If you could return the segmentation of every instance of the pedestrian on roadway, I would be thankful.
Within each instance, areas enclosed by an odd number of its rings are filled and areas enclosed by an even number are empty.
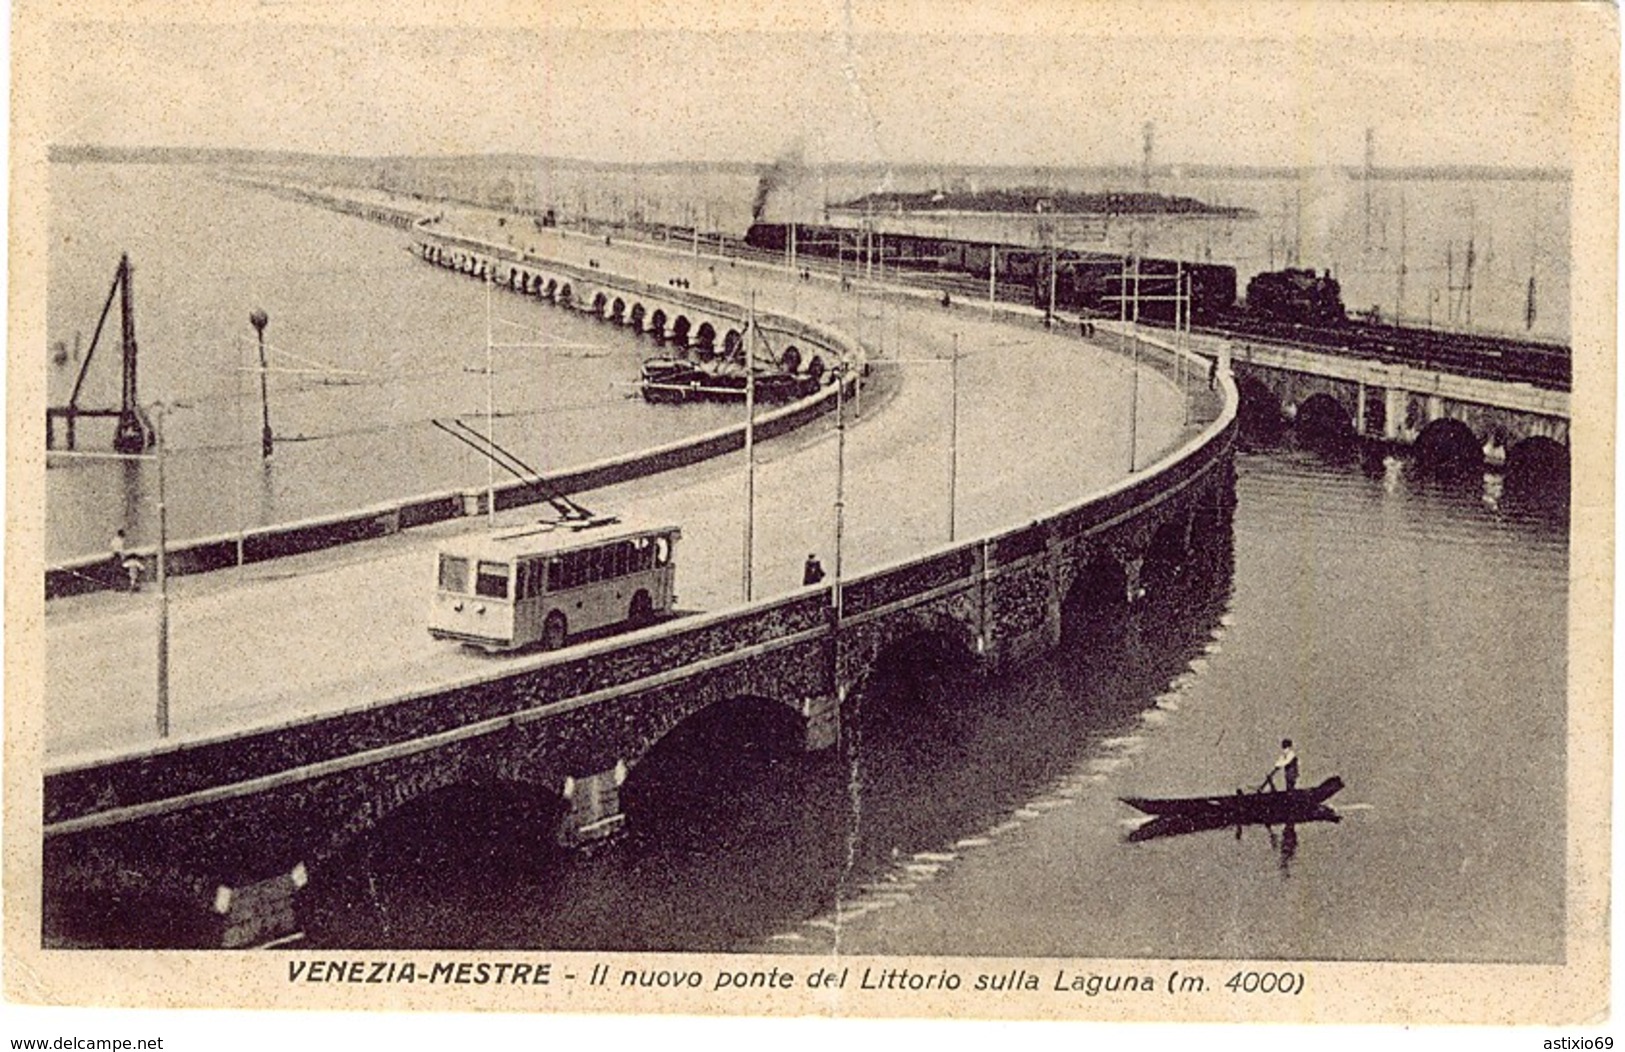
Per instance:
[[[125,530],[120,528],[115,533],[111,543],[112,559],[115,581],[122,577],[127,580],[127,590],[133,593],[139,591],[143,567],[143,563],[140,557],[129,550]]]
[[[815,554],[809,554],[804,565],[803,586],[811,586],[821,583],[825,577],[825,571]]]

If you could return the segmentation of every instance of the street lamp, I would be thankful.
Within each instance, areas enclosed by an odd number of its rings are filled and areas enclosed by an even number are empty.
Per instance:
[[[268,314],[262,309],[256,308],[250,315],[251,323],[257,331],[260,369],[260,381],[262,400],[262,458],[269,458],[273,450],[273,437],[269,417],[267,379],[267,362],[264,338],[264,331],[268,322]]]
[[[157,469],[157,500],[158,540],[156,560],[156,572],[159,594],[157,665],[156,727],[159,738],[168,738],[170,726],[169,700],[169,620],[166,559],[167,539],[165,472],[164,419],[167,406],[160,402],[156,406],[154,434]]]

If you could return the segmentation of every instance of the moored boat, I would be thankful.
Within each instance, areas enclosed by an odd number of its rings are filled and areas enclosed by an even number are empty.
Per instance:
[[[643,397],[649,402],[678,402],[708,400],[743,401],[746,396],[746,378],[743,367],[737,363],[721,362],[694,363],[680,359],[658,358],[644,362],[639,385]],[[819,384],[817,376],[759,369],[755,378],[755,399],[764,403],[789,402],[817,392]]]

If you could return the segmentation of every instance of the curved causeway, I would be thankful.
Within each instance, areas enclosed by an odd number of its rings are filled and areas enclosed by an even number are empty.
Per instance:
[[[275,901],[275,893],[235,898],[218,890],[278,886],[287,898],[344,845],[414,797],[472,779],[522,780],[558,799],[560,839],[581,844],[619,829],[618,784],[661,736],[707,706],[745,693],[780,701],[803,716],[809,750],[839,741],[842,707],[884,648],[924,631],[945,638],[990,672],[1055,645],[1065,604],[1081,594],[1131,602],[1162,564],[1177,564],[1198,534],[1228,528],[1236,399],[1234,385],[1156,344],[1046,330],[1031,312],[942,305],[901,290],[790,279],[783,271],[537,232],[534,245],[491,247],[481,260],[586,267],[646,285],[669,273],[742,310],[744,304],[848,335],[898,390],[882,407],[847,398],[844,429],[831,420],[757,453],[752,596],[743,595],[745,469],[737,453],[581,495],[595,510],[680,524],[678,603],[687,616],[555,651],[493,658],[430,640],[425,625],[438,541],[485,523],[448,522],[353,545],[171,582],[169,621],[170,738],[154,735],[154,604],[113,594],[55,602],[47,617],[45,826],[48,898],[68,899],[122,882],[173,889],[164,914],[211,917],[209,904]],[[204,943],[243,945],[279,936],[277,908],[221,909]],[[800,568],[811,551],[839,578],[803,588]],[[498,514],[507,526],[536,517],[522,507]]]

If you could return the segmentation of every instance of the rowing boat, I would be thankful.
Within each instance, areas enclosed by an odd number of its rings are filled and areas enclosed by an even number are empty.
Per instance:
[[[1235,794],[1184,798],[1161,798],[1123,797],[1121,801],[1149,815],[1195,819],[1220,824],[1280,823],[1311,815],[1345,786],[1340,777],[1333,776],[1312,788],[1248,793],[1238,790]]]

